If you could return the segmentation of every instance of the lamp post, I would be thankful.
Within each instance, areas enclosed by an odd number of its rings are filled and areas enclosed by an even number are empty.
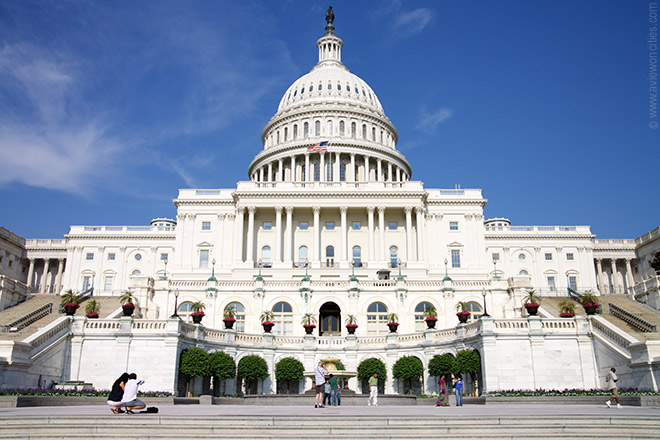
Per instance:
[[[445,269],[445,276],[443,279],[443,281],[451,281],[451,279],[448,275],[448,261],[446,257],[444,261]]]
[[[398,280],[404,280],[403,276],[402,278],[401,267],[401,260],[399,259],[397,259],[398,273]]]
[[[494,280],[498,280],[501,278],[498,275],[496,266],[497,262],[496,260],[493,260],[494,268],[494,274],[493,278]]]
[[[166,258],[164,261],[164,272],[163,276],[160,277],[161,280],[166,280],[167,278],[167,267],[168,261]]]
[[[489,317],[491,316],[487,313],[486,298],[486,292],[485,288],[482,288],[482,295],[483,299],[484,311],[482,315],[482,317]]]
[[[90,296],[93,296],[94,290],[95,275],[96,275],[95,271],[93,271],[92,274],[92,281],[90,291]]]
[[[214,273],[216,261],[214,257],[212,260],[212,278],[215,279]]]
[[[179,290],[178,288],[174,291],[175,301],[174,313],[175,314],[171,315],[171,318],[180,318],[177,312],[178,310],[178,302]]]

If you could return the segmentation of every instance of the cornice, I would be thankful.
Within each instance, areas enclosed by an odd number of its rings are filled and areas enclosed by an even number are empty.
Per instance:
[[[188,205],[198,205],[221,206],[233,206],[235,201],[231,200],[225,200],[227,199],[222,200],[202,199],[173,199],[173,202],[176,207]]]
[[[354,199],[367,198],[390,199],[419,198],[425,199],[428,195],[425,191],[407,192],[385,193],[381,191],[367,192],[343,192],[339,191],[327,192],[292,192],[288,191],[276,192],[270,192],[258,191],[250,192],[246,191],[238,192],[234,193],[236,198],[254,198],[263,199],[282,198],[282,197],[299,199],[302,198],[311,198]]]
[[[582,239],[592,240],[596,236],[591,234],[574,234],[566,235],[558,234],[554,235],[544,234],[540,235],[526,234],[519,235],[485,235],[485,240],[512,240],[535,239],[551,240],[564,239]]]
[[[126,234],[116,235],[112,234],[104,235],[100,234],[78,235],[72,235],[66,234],[65,237],[68,240],[87,240],[92,239],[117,240],[124,239],[161,240],[175,240],[176,235],[138,235]]]
[[[428,200],[426,204],[430,206],[447,205],[475,205],[479,206],[483,208],[486,205],[487,201],[486,199],[470,199],[466,200],[456,199],[457,200],[450,199],[445,200]]]

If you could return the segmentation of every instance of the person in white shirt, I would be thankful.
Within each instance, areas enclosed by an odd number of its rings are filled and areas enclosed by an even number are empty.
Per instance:
[[[124,388],[124,393],[121,401],[123,406],[126,408],[126,414],[134,414],[133,410],[138,410],[146,408],[146,404],[137,398],[138,387],[144,383],[143,381],[138,381],[136,373],[132,373],[129,375],[129,379]]]
[[[326,380],[325,377],[329,372],[323,367],[323,362],[319,362],[315,370],[316,399],[315,404],[315,408],[324,408],[322,401],[324,393],[324,389]]]
[[[617,375],[615,374],[616,370],[613,366],[606,376],[606,384],[607,382],[612,393],[612,397],[607,401],[606,400],[606,405],[610,408],[613,401],[617,401],[617,408],[621,408],[618,392],[618,388],[616,383],[618,379]]]

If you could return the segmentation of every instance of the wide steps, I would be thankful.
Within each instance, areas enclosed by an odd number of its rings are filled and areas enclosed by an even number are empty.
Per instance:
[[[180,417],[145,414],[93,417],[56,416],[50,417],[0,417],[0,439],[30,440],[89,439],[93,438],[114,439],[138,438],[143,439],[228,439],[233,438],[274,439],[344,438],[349,439],[436,439],[440,437],[463,439],[560,439],[569,438],[592,439],[660,439],[660,417],[627,415],[613,412],[617,416],[539,416],[529,417],[523,416],[495,417],[443,416],[441,409],[432,416],[381,416],[376,408],[372,415],[336,415],[328,414],[321,416],[236,416]]]

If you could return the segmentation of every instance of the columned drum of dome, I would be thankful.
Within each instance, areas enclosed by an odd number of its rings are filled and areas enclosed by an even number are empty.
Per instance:
[[[371,182],[375,181],[397,183],[408,181],[412,173],[411,166],[403,155],[397,151],[398,133],[385,113],[375,93],[367,83],[347,69],[340,60],[343,42],[334,32],[334,26],[327,24],[326,33],[317,41],[318,53],[318,62],[311,71],[294,82],[287,90],[282,98],[277,111],[262,132],[263,151],[254,158],[248,170],[250,180],[257,182],[295,182],[300,183],[323,182]],[[326,149],[308,147],[328,141]]]

